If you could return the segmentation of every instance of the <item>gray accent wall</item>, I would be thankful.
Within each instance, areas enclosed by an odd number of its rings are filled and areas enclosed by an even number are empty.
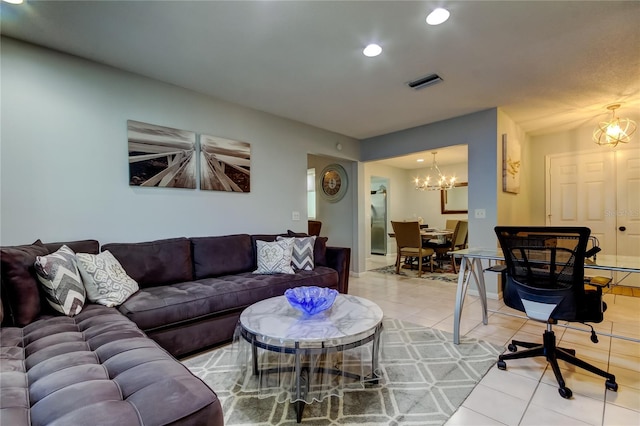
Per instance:
[[[337,157],[346,163],[352,189],[357,187],[357,169],[348,165],[359,157],[359,142],[351,138],[212,98],[195,92],[89,61],[2,37],[1,88],[1,208],[0,245],[28,244],[39,238],[48,241],[94,238],[104,243],[146,241],[170,237],[220,235],[239,233],[279,233],[287,230],[306,231],[306,174],[308,153]],[[246,194],[169,188],[129,187],[127,133],[127,120],[135,120],[247,142],[251,144],[251,192]],[[351,191],[343,200],[339,232],[328,243],[351,246],[355,227],[355,192]],[[300,212],[300,221],[292,220],[292,211]],[[338,142],[343,146],[340,152],[335,148]]]
[[[493,229],[496,224],[497,216],[498,161],[497,120],[497,108],[484,111],[364,140],[361,145],[361,160],[365,162],[404,155],[415,152],[441,148],[446,146],[468,144],[469,218],[469,245],[476,247],[496,247],[496,239]],[[474,209],[486,209],[486,219],[474,219]]]

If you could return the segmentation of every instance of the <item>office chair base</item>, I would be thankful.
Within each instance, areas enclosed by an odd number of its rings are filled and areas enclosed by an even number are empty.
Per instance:
[[[559,367],[558,360],[559,359],[606,378],[605,385],[606,389],[616,392],[619,387],[615,380],[615,375],[611,374],[575,357],[575,350],[557,347],[555,335],[553,331],[545,330],[543,337],[543,344],[532,343],[513,340],[507,347],[510,353],[500,355],[497,364],[498,369],[503,370],[507,368],[505,360],[544,356],[551,367],[553,371],[559,386],[559,393],[563,398],[568,399],[572,397],[572,391],[566,386]],[[526,350],[517,351],[518,347],[522,347]]]

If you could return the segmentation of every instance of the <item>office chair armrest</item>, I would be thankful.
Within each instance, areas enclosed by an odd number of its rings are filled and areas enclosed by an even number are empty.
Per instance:
[[[585,276],[585,284],[588,284],[593,286],[602,288],[605,287],[609,287],[610,284],[612,280],[612,278],[600,276],[595,276],[591,277],[589,276]]]

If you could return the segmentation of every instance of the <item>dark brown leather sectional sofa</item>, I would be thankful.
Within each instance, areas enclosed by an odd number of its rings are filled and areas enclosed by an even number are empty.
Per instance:
[[[151,242],[107,244],[101,248],[114,254],[129,276],[138,282],[140,290],[116,309],[88,303],[80,313],[72,318],[53,314],[37,289],[33,268],[34,257],[55,252],[63,243],[44,244],[39,241],[30,245],[2,248],[2,328],[0,334],[0,425],[141,424],[146,425],[181,424],[223,425],[222,409],[216,394],[175,359],[231,340],[241,311],[256,301],[283,294],[286,289],[304,285],[326,286],[347,294],[350,252],[348,248],[326,247],[326,238],[317,239],[314,253],[316,268],[312,271],[299,271],[294,274],[256,275],[256,240],[273,241],[277,235],[239,235],[168,239]],[[99,253],[99,241],[87,240],[64,243],[75,252]]]

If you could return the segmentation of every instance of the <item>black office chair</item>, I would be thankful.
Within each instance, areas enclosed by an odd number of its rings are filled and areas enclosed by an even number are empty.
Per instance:
[[[551,325],[559,320],[585,323],[589,322],[600,323],[606,306],[602,300],[602,287],[598,287],[594,290],[585,290],[584,277],[584,258],[591,253],[586,250],[589,239],[590,229],[582,227],[515,227],[497,226],[495,230],[506,261],[506,281],[503,291],[504,303],[508,306],[523,312],[531,319],[547,323],[547,328],[543,335],[543,344],[532,343],[513,340],[508,346],[510,353],[500,355],[497,364],[499,369],[506,370],[506,360],[541,356],[545,356],[552,368],[559,385],[559,393],[564,398],[571,398],[572,392],[565,384],[557,360],[560,359],[606,378],[605,388],[617,392],[618,386],[613,375],[575,357],[575,350],[556,347],[556,338]],[[595,344],[598,340],[592,326],[591,331],[591,339]],[[518,347],[527,348],[517,352]]]

